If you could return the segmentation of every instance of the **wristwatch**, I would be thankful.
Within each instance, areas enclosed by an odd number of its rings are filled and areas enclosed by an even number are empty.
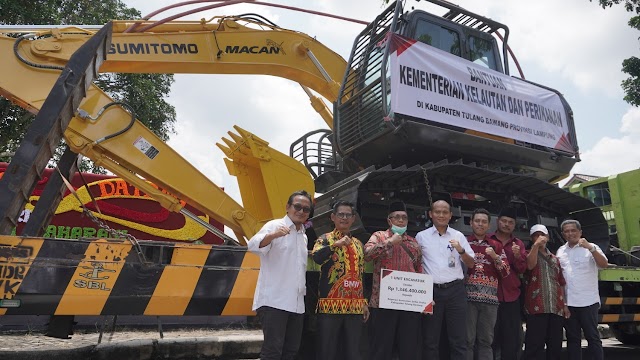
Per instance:
[[[467,251],[463,248],[461,252],[457,252],[461,255],[462,255]]]
[[[597,250],[595,245],[591,245],[593,246],[588,250],[592,253],[593,253]]]

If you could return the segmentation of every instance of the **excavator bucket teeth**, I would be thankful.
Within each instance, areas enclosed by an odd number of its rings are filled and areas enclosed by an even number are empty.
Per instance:
[[[243,138],[242,136],[237,135],[232,132],[228,132],[229,135],[236,144],[236,146],[240,147],[241,146],[246,146],[246,143],[244,143]]]
[[[285,212],[287,200],[291,193],[298,190],[305,190],[311,194],[315,191],[313,180],[306,168],[300,163],[294,159],[270,147],[269,143],[248,131],[234,125],[236,133],[228,132],[233,142],[223,137],[222,141],[227,145],[216,144],[227,156],[225,160],[229,173],[237,178],[244,207],[258,219],[264,221],[283,216]]]
[[[221,144],[216,144],[219,149],[226,155],[224,156],[231,157],[232,151],[229,147]],[[225,140],[224,137],[223,140]],[[225,142],[226,144],[226,141]]]

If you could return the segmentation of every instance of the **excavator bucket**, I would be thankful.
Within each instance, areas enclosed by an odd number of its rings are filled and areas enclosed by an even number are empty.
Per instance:
[[[265,222],[271,219],[284,216],[287,200],[291,193],[298,190],[304,190],[314,195],[315,189],[313,179],[305,167],[294,159],[270,147],[268,142],[251,133],[237,126],[233,126],[236,132],[228,132],[229,138],[222,138],[224,144],[216,143],[226,156],[225,161],[229,174],[237,178],[244,207],[247,211],[255,216],[258,221]]]

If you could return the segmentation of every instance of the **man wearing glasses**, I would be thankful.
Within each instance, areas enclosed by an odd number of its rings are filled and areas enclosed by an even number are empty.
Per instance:
[[[581,328],[588,343],[588,351],[592,359],[600,360],[604,358],[602,344],[597,328],[598,322],[598,312],[600,305],[600,298],[598,288],[598,268],[607,268],[608,260],[598,245],[589,242],[582,237],[581,224],[576,220],[564,220],[561,225],[562,234],[567,242],[557,250],[557,255],[565,277],[566,283],[565,291],[567,308],[565,312],[569,312],[569,317],[565,323],[569,360],[582,359],[581,338]]]
[[[360,360],[360,336],[362,332],[362,322],[367,320],[369,314],[363,290],[364,257],[362,244],[357,238],[350,236],[350,230],[355,218],[354,205],[348,201],[339,200],[333,205],[330,217],[335,226],[332,232],[324,234],[317,239],[312,254],[313,261],[321,266],[320,278],[318,287],[319,297],[317,309],[317,330],[318,334],[316,350],[317,359],[335,360],[337,348],[342,348],[345,352],[345,359]]]
[[[467,294],[463,280],[464,276],[463,264],[468,268],[474,268],[474,252],[464,235],[448,225],[452,217],[450,204],[443,200],[433,202],[429,215],[434,225],[418,233],[416,238],[422,249],[423,270],[433,278],[433,315],[423,317],[423,359],[440,359],[439,351],[440,337],[443,327],[445,320],[451,359],[467,360],[467,329],[466,325],[467,303]]]
[[[405,204],[400,201],[394,201],[389,205],[388,218],[389,229],[382,231],[376,231],[365,245],[365,261],[373,261],[373,281],[372,292],[369,304],[371,315],[369,330],[369,359],[378,360],[390,360],[395,342],[400,360],[417,360],[420,352],[420,323],[421,313],[379,308],[381,270],[386,269],[418,273],[422,273],[421,258],[421,250],[415,239],[406,234],[408,217]]]
[[[292,193],[287,202],[285,217],[267,222],[258,233],[248,241],[248,250],[259,255],[261,264],[255,292],[252,310],[256,311],[261,321],[264,338],[260,359],[294,359],[300,346],[303,323],[303,315],[305,310],[304,299],[306,291],[306,274],[308,251],[304,225],[312,209],[312,198],[306,191],[302,190]]]

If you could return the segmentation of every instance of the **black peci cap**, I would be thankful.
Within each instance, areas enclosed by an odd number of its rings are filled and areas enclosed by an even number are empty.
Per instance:
[[[517,212],[516,208],[510,206],[502,208],[498,216],[499,217],[508,217],[514,219],[518,218],[517,217]]]
[[[389,206],[389,210],[388,213],[390,214],[397,211],[402,211],[406,212],[406,206],[404,202],[397,200],[392,202],[391,202]]]

